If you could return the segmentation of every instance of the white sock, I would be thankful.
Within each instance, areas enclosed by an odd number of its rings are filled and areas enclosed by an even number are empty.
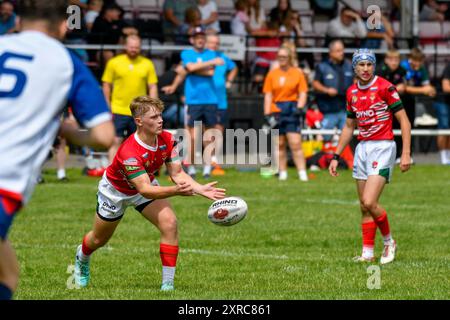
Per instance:
[[[366,259],[372,259],[374,256],[374,247],[363,246],[362,257]]]
[[[450,164],[450,150],[448,149],[444,150],[446,151],[447,161],[446,165],[447,164]]]
[[[162,268],[162,283],[169,282],[174,282],[175,271],[176,267],[172,267],[164,266]]]
[[[299,172],[298,170],[299,179],[302,181],[308,181],[308,176],[306,170],[300,170]]]
[[[60,179],[64,178],[66,176],[65,169],[58,169],[57,172],[57,178]]]
[[[79,259],[80,260],[84,262],[85,262],[89,261],[90,257],[90,255],[86,255],[82,252],[82,248],[80,245],[78,252],[77,250],[77,255]]]
[[[288,174],[287,171],[283,170],[284,171],[279,171],[279,180],[286,180],[288,178]]]
[[[188,167],[188,174],[191,175],[195,175],[196,173],[196,171],[195,166],[191,165]]]
[[[441,163],[442,164],[447,164],[449,160],[448,157],[448,150],[440,150]]]
[[[384,236],[383,235],[383,239],[384,245],[389,245],[391,244],[393,240],[391,235],[390,233],[388,234]]]
[[[203,175],[210,175],[211,173],[211,165],[205,165],[203,168]]]
[[[218,160],[216,156],[214,154],[211,158],[211,162],[217,164],[218,162]]]

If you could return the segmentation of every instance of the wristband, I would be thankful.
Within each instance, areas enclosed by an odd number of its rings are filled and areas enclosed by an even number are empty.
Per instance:
[[[337,160],[338,162],[340,158],[339,154],[335,153],[334,152],[332,160]]]

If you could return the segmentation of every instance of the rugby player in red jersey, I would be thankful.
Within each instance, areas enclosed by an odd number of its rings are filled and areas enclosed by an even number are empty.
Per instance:
[[[161,290],[165,291],[174,289],[174,277],[178,251],[178,236],[176,216],[167,198],[173,196],[192,196],[198,194],[212,200],[222,199],[225,195],[225,189],[220,189],[215,187],[216,182],[201,185],[195,181],[183,171],[177,150],[176,142],[171,134],[163,129],[162,113],[164,106],[160,100],[145,96],[141,96],[132,101],[130,108],[138,130],[128,138],[119,148],[112,163],[107,169],[99,184],[97,198],[97,209],[93,229],[84,236],[82,243],[77,249],[75,265],[75,283],[81,287],[87,286],[90,278],[89,267],[90,256],[97,249],[105,245],[111,237],[120,221],[127,207],[132,206],[160,230],[160,255],[163,267],[162,274],[163,278]],[[164,163],[175,186],[159,186],[154,174]]]
[[[411,162],[410,152],[411,134],[411,126],[395,86],[383,78],[374,75],[376,59],[372,51],[365,49],[359,49],[353,55],[352,62],[357,82],[347,89],[347,120],[340,137],[336,152],[329,166],[329,171],[332,176],[338,176],[337,169],[340,154],[351,141],[355,127],[359,128],[358,143],[355,151],[353,177],[356,181],[362,216],[362,232],[363,244],[362,255],[355,257],[355,261],[362,262],[374,262],[374,246],[377,227],[380,229],[384,242],[384,248],[380,260],[381,265],[394,261],[397,244],[392,236],[386,211],[378,202],[384,187],[390,181],[395,163],[396,145],[393,139],[392,123],[394,115],[400,123],[403,145],[400,166],[402,172],[409,170]]]

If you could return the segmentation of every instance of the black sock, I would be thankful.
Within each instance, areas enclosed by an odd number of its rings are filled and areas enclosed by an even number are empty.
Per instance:
[[[12,298],[12,293],[11,289],[4,285],[5,284],[0,283],[0,300],[11,300]]]

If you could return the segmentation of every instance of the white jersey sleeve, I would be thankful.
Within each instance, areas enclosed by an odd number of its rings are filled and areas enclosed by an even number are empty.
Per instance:
[[[29,200],[42,166],[47,157],[60,125],[60,116],[65,105],[69,102],[78,121],[86,127],[91,127],[111,118],[109,111],[98,84],[90,72],[75,55],[70,53],[60,42],[42,33],[35,31],[26,31],[19,34],[4,36],[0,37],[0,161],[2,168],[0,172],[0,193],[18,199],[25,203]]]

